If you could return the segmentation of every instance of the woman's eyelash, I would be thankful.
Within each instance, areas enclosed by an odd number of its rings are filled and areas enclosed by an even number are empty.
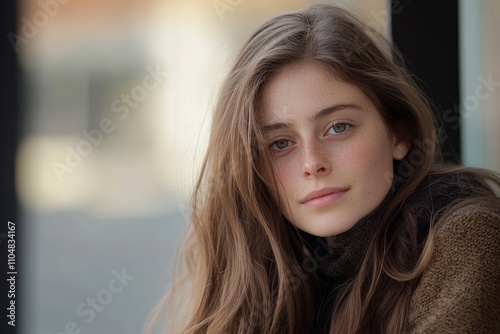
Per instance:
[[[276,152],[280,152],[284,150],[290,146],[290,142],[292,141],[285,139],[279,139],[274,141],[269,145],[270,149]],[[282,144],[288,144],[284,147],[278,147],[280,146],[284,145]]]
[[[330,125],[328,128],[327,133],[337,136],[337,135],[341,135],[350,129],[353,125],[350,123],[346,121],[340,121]],[[283,151],[287,149],[287,148],[291,146],[291,140],[285,139],[277,139],[269,144],[269,148],[274,152],[278,153]],[[334,133],[329,133],[330,131],[331,129]]]
[[[340,121],[330,125],[327,132],[328,134],[331,130],[335,133],[329,133],[331,134],[336,135],[340,135],[344,133],[349,130],[352,126],[352,124],[348,122],[344,121]]]

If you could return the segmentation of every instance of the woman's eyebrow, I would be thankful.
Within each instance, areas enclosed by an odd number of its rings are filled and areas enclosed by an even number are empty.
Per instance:
[[[262,127],[262,133],[264,133],[264,134],[278,130],[289,128],[291,127],[291,124],[289,123],[272,123],[274,124],[267,125]]]
[[[312,116],[314,117],[310,118],[314,121],[318,120],[331,114],[338,111],[348,109],[355,109],[362,110],[364,109],[360,106],[355,104],[337,104],[321,110]]]
[[[311,118],[312,121],[315,121],[325,117],[335,112],[342,110],[348,109],[352,109],[363,110],[361,106],[354,104],[336,104],[321,110],[314,114]],[[268,125],[262,127],[262,131],[264,134],[267,133],[278,130],[289,128],[291,127],[291,123],[285,122],[278,122],[280,123],[275,123]]]

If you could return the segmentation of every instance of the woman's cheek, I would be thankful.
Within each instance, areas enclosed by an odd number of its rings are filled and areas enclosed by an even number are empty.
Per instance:
[[[289,185],[292,179],[291,163],[286,163],[282,161],[281,161],[276,165],[277,167],[275,170],[278,181],[282,186],[282,188],[288,188]]]
[[[359,142],[354,142],[344,146],[342,151],[337,157],[337,162],[343,163],[341,165],[351,168],[355,169],[361,167],[366,164],[369,160],[371,164],[375,160],[374,157],[378,153],[373,151],[373,147],[365,142],[361,141]]]

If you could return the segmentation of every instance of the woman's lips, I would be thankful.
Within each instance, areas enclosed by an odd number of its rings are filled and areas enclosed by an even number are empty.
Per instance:
[[[347,188],[324,188],[310,193],[300,202],[310,208],[321,208],[329,205],[335,202],[341,198],[349,189]]]

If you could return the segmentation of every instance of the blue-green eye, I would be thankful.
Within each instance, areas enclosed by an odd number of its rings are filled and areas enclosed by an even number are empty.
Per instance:
[[[279,139],[281,140],[274,141],[270,146],[271,149],[275,151],[281,151],[285,149],[290,146],[290,141],[285,139]]]
[[[348,130],[351,126],[350,124],[344,122],[340,122],[331,126],[328,131],[329,134],[338,135],[343,133]]]

